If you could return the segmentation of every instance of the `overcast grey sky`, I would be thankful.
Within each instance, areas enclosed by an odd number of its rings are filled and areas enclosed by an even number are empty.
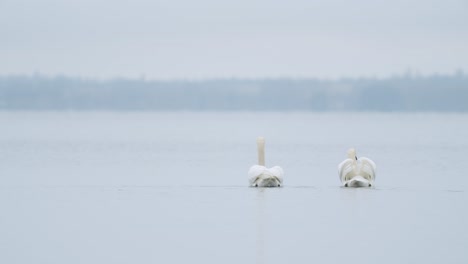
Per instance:
[[[64,74],[68,75],[100,78],[145,76],[150,79],[244,77],[312,77],[327,78],[369,76],[387,76],[402,73],[409,69],[422,74],[441,73],[453,73],[457,68],[468,72],[468,0],[400,0],[386,1],[380,0],[328,1],[304,0],[279,1],[273,0],[131,0],[0,0],[0,74],[30,74],[37,72],[49,75]]]

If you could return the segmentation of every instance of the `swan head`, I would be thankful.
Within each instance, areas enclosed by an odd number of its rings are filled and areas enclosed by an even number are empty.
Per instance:
[[[347,152],[347,156],[348,158],[353,160],[357,160],[356,151],[354,148],[350,148]]]
[[[257,138],[257,144],[265,144],[265,138],[261,136]]]

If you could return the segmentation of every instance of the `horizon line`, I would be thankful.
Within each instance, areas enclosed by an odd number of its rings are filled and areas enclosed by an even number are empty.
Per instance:
[[[392,74],[385,76],[379,76],[375,74],[356,76],[327,77],[309,76],[272,76],[244,77],[240,76],[222,77],[184,77],[162,78],[148,78],[145,73],[137,77],[135,76],[121,76],[117,75],[112,77],[104,77],[76,75],[59,73],[60,74],[52,74],[42,73],[38,71],[31,73],[12,73],[6,74],[0,73],[0,78],[31,78],[54,79],[62,78],[80,80],[105,82],[118,80],[127,81],[161,82],[194,82],[217,81],[276,81],[280,80],[303,81],[311,80],[320,81],[325,81],[358,80],[379,80],[381,81],[393,79],[409,78],[420,79],[435,77],[468,77],[468,72],[466,72],[462,69],[458,68],[449,73],[434,72],[429,74],[423,74],[418,71],[409,69],[400,73]]]

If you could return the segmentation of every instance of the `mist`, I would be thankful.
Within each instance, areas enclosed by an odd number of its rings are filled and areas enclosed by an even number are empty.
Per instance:
[[[161,81],[138,79],[121,79],[98,80],[67,77],[47,77],[39,75],[29,76],[8,76],[0,77],[0,110],[62,110],[155,111],[373,111],[396,112],[468,112],[468,76],[461,71],[448,75],[419,76],[410,73],[385,79],[365,78],[328,80],[324,79],[232,79]]]
[[[5,75],[15,74],[28,75],[39,72],[49,76],[65,75],[99,79],[144,77],[157,80],[178,79],[261,78],[350,78],[371,77],[386,78],[410,70],[425,75],[453,73],[457,69],[468,71],[468,4],[461,0],[437,1],[381,1],[361,0],[349,2],[337,1],[248,1],[244,0],[232,2],[207,0],[195,1],[157,1],[137,0],[132,2],[103,0],[67,1],[50,0],[40,1],[27,0],[19,1],[6,0],[0,3],[0,74]]]

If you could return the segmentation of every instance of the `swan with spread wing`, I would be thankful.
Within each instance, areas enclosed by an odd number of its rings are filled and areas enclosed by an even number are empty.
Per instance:
[[[371,159],[364,157],[357,158],[355,148],[350,148],[347,153],[347,159],[346,159],[338,165],[338,171],[340,179],[344,187],[370,187],[374,185],[374,181],[376,176],[376,165]]]

